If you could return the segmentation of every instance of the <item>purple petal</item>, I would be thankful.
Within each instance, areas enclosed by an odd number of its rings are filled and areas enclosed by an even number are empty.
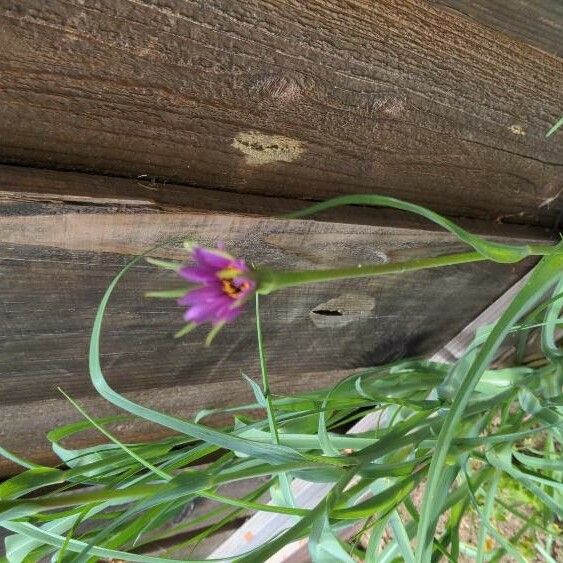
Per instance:
[[[186,321],[198,324],[209,322],[216,324],[220,322],[229,322],[235,319],[242,311],[240,307],[229,297],[224,295],[208,302],[200,302],[194,305],[185,313],[184,317]]]
[[[227,254],[220,251],[215,251],[200,247],[195,247],[192,251],[193,258],[199,263],[214,269],[221,270],[229,267],[234,261],[232,257]]]
[[[224,296],[222,289],[219,283],[215,284],[209,284],[199,288],[187,292],[184,296],[177,300],[178,305],[182,305],[185,306],[208,302],[215,300]]]
[[[193,282],[208,282],[217,280],[216,271],[209,268],[198,265],[199,266],[185,266],[178,270],[178,274],[187,280]]]
[[[186,311],[184,315],[184,319],[189,322],[193,322],[197,324],[213,320],[214,318],[214,311],[221,306],[214,303],[215,304],[206,304],[202,303],[193,306]]]
[[[231,266],[232,267],[242,272],[246,272],[250,270],[249,269],[246,263],[243,259],[237,259],[232,261]]]
[[[232,300],[231,302],[215,310],[212,315],[213,317],[212,321],[214,325],[221,322],[230,322],[239,316],[242,311],[242,309],[238,307],[233,307]]]
[[[256,282],[243,274],[249,270],[244,260],[234,258],[222,251],[222,246],[218,249],[208,249],[196,246],[191,253],[197,264],[183,267],[178,271],[181,276],[191,282],[200,283],[200,287],[187,291],[185,295],[176,301],[179,305],[188,307],[184,315],[185,320],[197,324],[209,322],[215,325],[233,320],[241,314],[243,305],[250,295],[256,288]]]

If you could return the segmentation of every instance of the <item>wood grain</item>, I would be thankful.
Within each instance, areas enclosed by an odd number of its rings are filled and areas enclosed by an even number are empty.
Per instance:
[[[6,163],[88,171],[242,193],[318,200],[341,193],[372,192],[390,194],[428,205],[451,215],[553,225],[563,207],[561,169],[563,135],[545,141],[545,133],[560,115],[563,68],[562,59],[501,31],[479,12],[465,14],[426,0],[358,0],[344,3],[333,0],[302,2],[278,0],[240,2],[165,0],[52,0],[0,0],[0,160]]]
[[[543,50],[561,56],[563,52],[563,3],[557,0],[435,0],[436,4],[446,6],[469,16],[479,22]]]

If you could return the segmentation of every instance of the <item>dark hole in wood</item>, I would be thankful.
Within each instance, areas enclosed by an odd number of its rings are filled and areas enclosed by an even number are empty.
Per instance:
[[[317,310],[313,310],[312,312],[319,315],[328,316],[342,316],[343,312],[339,310],[318,309]]]

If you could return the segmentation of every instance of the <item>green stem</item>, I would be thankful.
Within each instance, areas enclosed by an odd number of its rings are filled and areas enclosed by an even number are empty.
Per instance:
[[[274,406],[271,398],[268,373],[265,354],[263,338],[261,327],[259,300],[259,294],[256,292],[255,299],[256,325],[258,346],[259,358],[262,377],[263,392],[266,402],[266,407],[271,436],[273,441],[276,445],[280,445],[280,440],[275,415]],[[278,477],[283,497],[287,505],[292,508],[295,505],[288,476],[284,473],[280,473]]]
[[[360,265],[353,267],[288,272],[268,270],[257,270],[256,275],[260,294],[268,294],[274,291],[288,287],[310,283],[316,283],[341,279],[359,278],[385,274],[400,273],[438,267],[484,261],[488,259],[476,251],[460,253],[387,264],[378,264]]]
[[[280,443],[278,431],[275,417],[273,404],[271,398],[268,373],[267,369],[261,325],[259,303],[259,297],[256,293],[255,307],[256,315],[256,323],[258,347],[260,365],[262,378],[263,392],[266,402],[270,430],[274,443],[278,444]]]
[[[339,279],[349,279],[367,277],[386,274],[401,273],[439,267],[485,261],[491,259],[476,251],[466,252],[385,264],[378,264],[358,265],[353,267],[299,271],[277,271],[265,269],[255,270],[255,277],[258,283],[258,293],[266,295],[283,288],[311,283],[317,283]],[[545,245],[527,245],[526,254],[522,255],[519,261],[532,256],[544,256],[554,253],[555,246]]]

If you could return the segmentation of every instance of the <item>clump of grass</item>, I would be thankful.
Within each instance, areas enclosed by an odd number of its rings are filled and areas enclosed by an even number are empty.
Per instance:
[[[549,562],[563,512],[561,455],[563,352],[556,341],[563,307],[563,244],[538,248],[495,244],[470,234],[426,209],[423,215],[441,224],[475,249],[466,260],[516,261],[532,254],[543,255],[530,278],[497,323],[479,332],[464,355],[451,365],[413,358],[371,368],[339,382],[334,388],[315,390],[305,394],[280,396],[269,389],[265,350],[257,311],[257,330],[263,379],[261,385],[248,379],[257,401],[222,411],[233,416],[232,424],[218,429],[204,423],[210,411],[189,422],[132,402],[108,386],[100,362],[100,337],[105,311],[114,288],[130,265],[113,280],[101,302],[93,329],[89,358],[91,381],[102,396],[131,415],[173,429],[178,435],[158,442],[125,445],[111,434],[113,418],[98,420],[74,403],[86,420],[54,431],[48,436],[63,464],[58,468],[41,467],[5,452],[27,470],[0,485],[0,525],[13,533],[5,540],[8,561],[39,561],[43,558],[67,562],[115,559],[145,563],[187,560],[179,553],[239,519],[243,511],[268,511],[293,516],[292,526],[263,545],[234,559],[241,562],[262,562],[293,540],[308,537],[312,561],[350,562],[354,560],[426,562],[442,559],[457,561],[461,553],[472,553],[476,561],[499,561],[506,555],[522,562],[531,548],[520,541],[528,529],[541,529],[543,539],[532,547]],[[334,484],[328,494],[312,510],[295,506],[290,484],[294,478]],[[104,447],[70,450],[60,444],[63,439],[94,426],[110,440]],[[341,430],[362,415],[386,412],[389,424],[361,434],[343,434]],[[522,498],[527,506],[521,532],[505,538],[494,522],[506,511],[522,516]],[[384,204],[399,201],[375,196],[350,196],[313,207],[316,212],[340,204]],[[519,361],[506,368],[494,364],[508,336],[518,340]],[[338,537],[341,529],[358,524],[371,535],[367,545],[347,544]],[[218,503],[215,510],[182,524],[180,516],[199,499],[210,499]],[[265,293],[299,283],[299,275],[265,273]],[[479,530],[474,546],[460,540],[460,524],[466,514],[477,515]],[[245,495],[236,499],[225,494],[225,486],[242,481],[257,484]],[[541,356],[528,363],[522,354],[533,335],[540,334]],[[169,548],[158,556],[147,554],[158,541],[166,541]],[[304,283],[331,279],[326,273],[301,276]],[[269,489],[277,502],[266,504],[263,497]],[[370,275],[393,273],[386,264],[383,270],[373,269]],[[389,539],[381,552],[380,537],[388,529]],[[401,208],[417,212],[422,209],[400,201]],[[413,495],[422,489],[422,500],[415,504]],[[448,265],[441,256],[435,266]],[[342,278],[346,270],[334,270]]]

